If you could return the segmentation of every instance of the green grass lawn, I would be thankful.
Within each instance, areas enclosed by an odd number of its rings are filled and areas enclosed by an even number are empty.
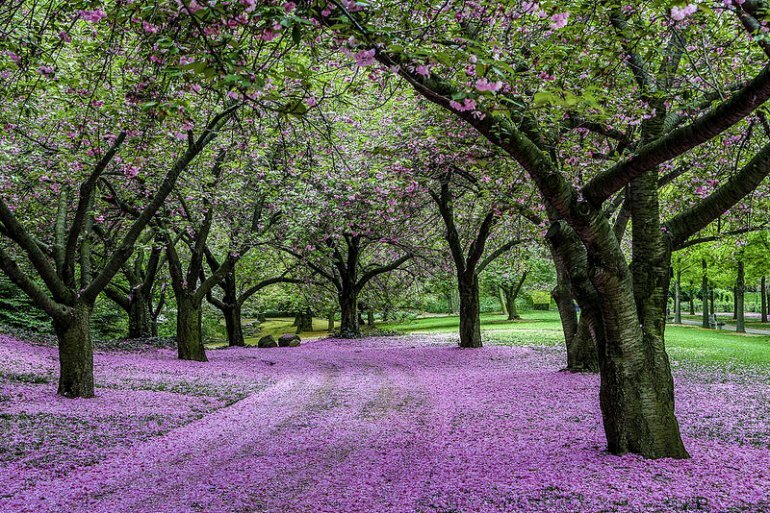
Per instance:
[[[770,336],[745,335],[686,326],[668,326],[666,332],[666,341],[669,354],[674,360],[725,365],[725,364],[760,365],[770,367]],[[522,312],[523,319],[519,321],[508,321],[501,315],[482,315],[482,332],[485,343],[490,344],[515,345],[563,345],[563,336],[557,311]],[[410,322],[381,324],[381,328],[404,333],[456,333],[459,325],[459,318],[454,316],[420,318]]]

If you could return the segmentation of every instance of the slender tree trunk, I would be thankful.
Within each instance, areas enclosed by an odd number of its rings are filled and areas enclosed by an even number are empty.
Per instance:
[[[507,296],[506,292],[503,287],[498,287],[498,299],[501,306],[501,310],[503,315],[509,315],[509,311],[507,301]],[[507,319],[511,320],[510,315]]]
[[[341,338],[357,338],[361,336],[359,321],[357,295],[354,290],[344,289],[338,296],[341,313],[340,334]]]
[[[761,305],[761,322],[765,323],[768,322],[768,290],[765,276],[762,276],[760,285]]]
[[[571,372],[599,372],[597,348],[588,310],[584,309],[579,320],[573,299],[570,273],[566,253],[571,251],[585,253],[583,246],[575,236],[568,240],[559,242],[560,238],[549,243],[556,269],[557,284],[551,294],[557,306],[565,339],[565,345],[567,352],[567,365],[565,370]],[[575,280],[583,280],[582,289],[586,292],[591,287],[588,281],[588,272],[584,265],[585,261],[573,257]],[[572,246],[561,248],[556,246],[560,243],[567,244]],[[595,302],[590,298],[586,297],[583,302]],[[596,330],[602,332],[597,324]],[[600,332],[596,336],[603,336]]]
[[[677,324],[682,324],[681,299],[681,270],[676,271],[675,292],[675,303],[674,322]]]
[[[245,340],[242,327],[242,307],[238,301],[234,301],[233,303],[224,303],[224,308],[222,311],[225,321],[228,343],[231,346],[241,347],[245,346]]]
[[[152,336],[152,329],[150,319],[149,303],[143,292],[141,292],[137,287],[129,298],[128,321],[128,338],[132,339],[137,338],[146,338]]]
[[[708,301],[709,293],[709,288],[708,279],[706,273],[707,265],[704,259],[702,262],[703,275],[702,273],[702,285],[701,289],[702,295],[702,310],[703,308],[702,317],[702,328],[709,328],[709,305]]]
[[[696,315],[695,314],[695,306],[694,302],[695,296],[695,290],[692,286],[692,283],[690,289],[689,304],[689,314],[692,316]]]
[[[177,298],[177,335],[178,359],[206,362],[207,359],[203,343],[202,324],[202,313],[201,302],[196,300],[188,295],[180,295]]]
[[[736,332],[742,333],[746,333],[745,326],[744,304],[745,290],[745,273],[743,261],[739,261],[738,264],[737,277],[735,291],[736,300],[735,301],[736,305],[735,309],[736,313]]]
[[[572,372],[585,372],[594,373],[599,372],[599,365],[596,345],[594,342],[591,331],[591,325],[588,312],[584,311],[580,316],[576,332],[567,345],[567,367],[565,370]]]
[[[330,310],[327,317],[327,329],[330,333],[334,330],[335,326],[335,312],[334,310]]]
[[[469,273],[458,280],[458,289],[460,300],[460,347],[467,348],[478,348],[482,347],[481,333],[480,328],[480,302],[478,277],[473,273]]]
[[[738,316],[738,292],[737,287],[734,287],[733,290],[733,320],[737,320]]]
[[[374,313],[370,308],[368,311],[367,309],[367,326],[369,327],[373,327],[375,326],[375,322]]]
[[[93,350],[90,329],[90,320],[93,306],[77,303],[66,317],[54,321],[53,325],[58,341],[60,370],[58,388],[58,394],[67,397],[79,397],[88,398],[94,396],[93,357]]]
[[[715,303],[715,292],[714,287],[712,283],[709,283],[709,288],[708,286],[709,291],[710,311],[710,313],[715,315],[716,314]]]

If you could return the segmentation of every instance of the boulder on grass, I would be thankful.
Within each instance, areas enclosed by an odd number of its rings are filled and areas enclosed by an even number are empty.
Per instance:
[[[278,347],[296,347],[300,345],[301,341],[300,337],[295,334],[284,334],[279,337],[278,342]]]
[[[268,335],[261,337],[257,344],[258,348],[268,348],[279,347],[272,335]]]

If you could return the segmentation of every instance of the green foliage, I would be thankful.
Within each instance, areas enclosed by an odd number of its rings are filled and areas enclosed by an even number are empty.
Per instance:
[[[534,290],[529,293],[530,299],[532,303],[533,309],[538,310],[547,310],[550,308],[551,300],[551,295],[549,291],[538,290]]]
[[[4,275],[0,274],[0,324],[14,328],[28,330],[43,333],[51,333],[52,331],[49,317],[41,310],[35,307],[31,300],[9,280]]]

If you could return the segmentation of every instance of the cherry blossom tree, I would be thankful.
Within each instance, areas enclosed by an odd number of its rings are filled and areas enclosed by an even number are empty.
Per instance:
[[[568,14],[557,5],[530,3],[502,6],[498,2],[409,4],[395,1],[365,7],[349,2],[310,2],[312,13],[362,65],[380,64],[385,70],[398,74],[421,95],[467,122],[524,168],[548,206],[551,227],[547,236],[567,260],[574,292],[584,312],[590,312],[590,328],[598,349],[601,378],[600,404],[610,453],[634,452],[647,457],[687,457],[675,416],[673,382],[663,339],[672,249],[688,240],[751,192],[762,182],[770,170],[770,147],[764,145],[735,174],[690,208],[667,216],[661,210],[658,186],[661,170],[694,149],[711,143],[718,135],[745,127],[744,121],[770,97],[770,72],[765,64],[770,49],[761,37],[753,42],[749,36],[760,27],[763,2],[729,3],[702,10],[659,1],[642,7],[609,5],[575,6]],[[623,239],[613,228],[616,200],[631,219],[632,264],[623,252]],[[698,71],[702,69],[714,70],[706,80]],[[625,72],[606,73],[620,66]]]

